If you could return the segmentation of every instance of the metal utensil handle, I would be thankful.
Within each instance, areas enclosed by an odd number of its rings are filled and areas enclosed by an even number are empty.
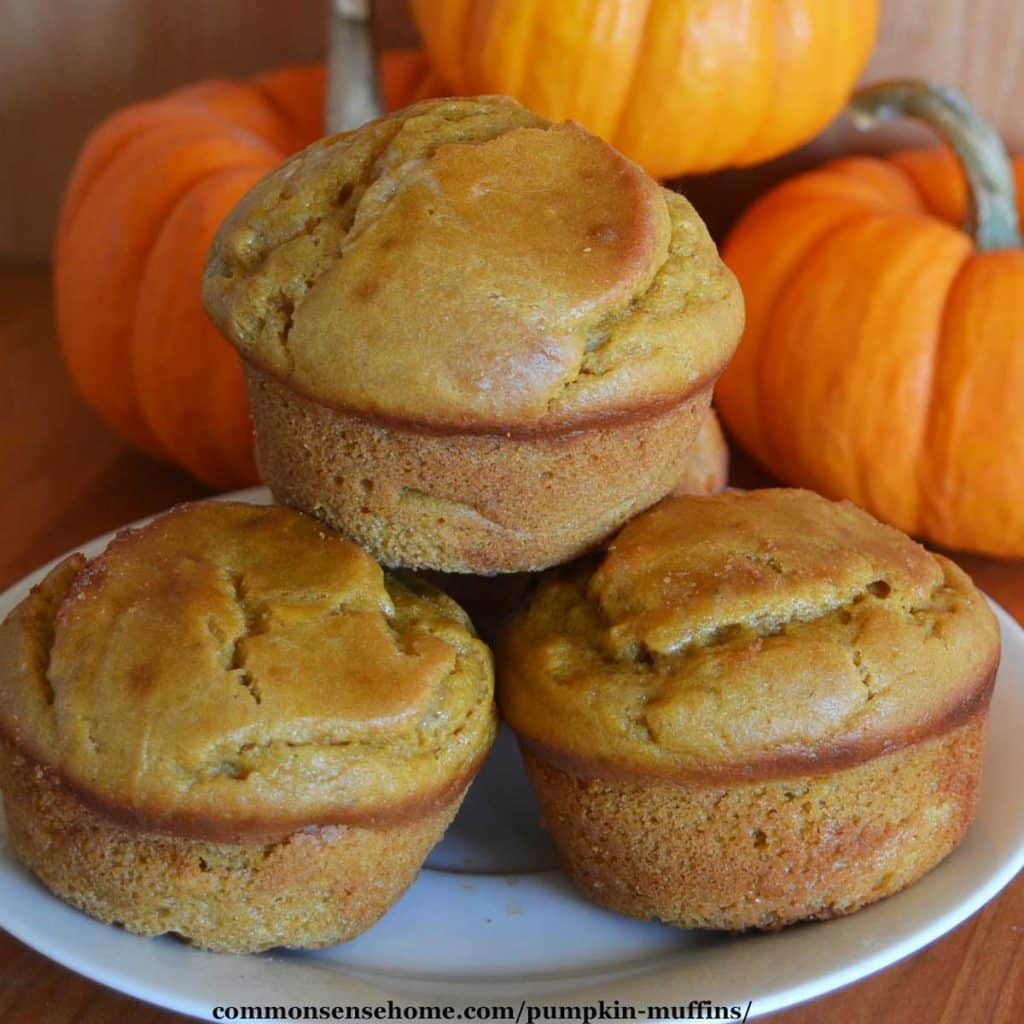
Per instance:
[[[383,114],[378,80],[376,55],[372,33],[372,6],[369,0],[334,0],[331,12],[330,42],[325,130],[329,134],[353,129]]]

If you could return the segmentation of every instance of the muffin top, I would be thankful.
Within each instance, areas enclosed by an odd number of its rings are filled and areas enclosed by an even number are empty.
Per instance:
[[[960,568],[847,503],[832,503],[808,491],[780,489],[670,498],[624,527],[603,555],[548,576],[529,608],[511,627],[499,656],[499,704],[513,728],[548,759],[573,771],[680,777],[780,777],[843,766],[944,730],[987,702],[999,655],[999,628],[985,600]]]
[[[650,412],[677,402],[715,379],[733,352],[742,328],[742,296],[698,216],[684,197],[662,188],[640,168],[575,123],[551,124],[507,97],[426,101],[304,149],[251,190],[226,219],[213,244],[203,285],[209,314],[247,360],[319,403],[370,418],[448,431],[535,433]]]
[[[304,826],[398,820],[453,796],[488,749],[495,727],[491,658],[459,607],[440,592],[391,577],[357,546],[300,514],[282,508],[213,502],[180,506],[141,528],[124,531],[92,562],[75,555],[57,566],[0,627],[0,733],[33,759],[55,770],[78,795],[129,825],[226,841],[284,835]]]

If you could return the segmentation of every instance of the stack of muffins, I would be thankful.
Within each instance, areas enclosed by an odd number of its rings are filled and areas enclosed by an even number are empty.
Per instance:
[[[724,445],[708,403],[742,330],[742,297],[692,206],[575,124],[552,125],[505,97],[430,101],[309,147],[254,188],[223,223],[210,256],[204,294],[210,314],[244,358],[261,471],[279,507],[200,502],[118,536],[100,557],[65,559],[0,626],[0,782],[17,855],[57,894],[95,917],[147,935],[173,931],[201,947],[234,952],[335,943],[363,932],[398,899],[450,822],[493,740],[497,723],[492,656],[461,607],[412,570],[485,577],[518,608],[497,642],[498,703],[514,731],[567,873],[585,895],[619,912],[683,926],[737,930],[847,913],[909,885],[956,847],[973,817],[989,698],[999,655],[998,628],[984,600],[958,568],[854,508],[796,490],[722,494]],[[517,574],[546,570],[529,595]]]

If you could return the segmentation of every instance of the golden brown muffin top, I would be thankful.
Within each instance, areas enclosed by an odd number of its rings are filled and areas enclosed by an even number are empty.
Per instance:
[[[549,575],[526,613],[513,624],[498,657],[500,705],[512,728],[552,760],[582,771],[692,777],[776,777],[853,763],[947,727],[986,702],[1000,653],[998,625],[984,598],[959,568],[847,503],[832,503],[808,491],[780,489],[670,498],[625,526],[601,557]]]
[[[357,414],[443,430],[540,432],[674,404],[717,377],[734,350],[742,328],[742,295],[694,210],[683,197],[660,187],[640,168],[574,123],[552,125],[507,97],[430,100],[308,147],[255,187],[227,217],[213,244],[204,282],[204,300],[213,319],[246,358],[313,400]]]
[[[488,749],[495,729],[491,657],[456,604],[435,590],[388,576],[362,549],[304,516],[279,507],[212,502],[180,506],[141,528],[124,531],[93,561],[75,555],[58,566],[0,626],[0,733],[41,764],[55,769],[82,798],[143,827],[224,840],[285,834],[308,825],[399,819],[455,794]]]

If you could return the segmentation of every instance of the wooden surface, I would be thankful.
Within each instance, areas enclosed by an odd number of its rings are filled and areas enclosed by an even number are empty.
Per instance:
[[[49,282],[43,273],[0,273],[0,487],[0,589],[5,589],[33,568],[92,537],[179,501],[203,496],[204,489],[178,471],[125,448],[77,398],[60,364],[51,315]],[[1024,876],[1020,876],[999,898],[949,936],[901,964],[835,994],[771,1018],[777,1024],[815,1024],[824,1020],[855,1024],[903,1024],[907,1021],[949,1024],[1016,1024],[1024,1019]],[[6,1024],[111,1024],[181,1020],[178,1016],[151,1009],[67,972],[0,932],[0,1020]],[[1020,619],[1024,619],[1024,564],[996,563],[974,558],[962,560],[984,588]],[[740,468],[739,483],[751,484],[754,471]]]

